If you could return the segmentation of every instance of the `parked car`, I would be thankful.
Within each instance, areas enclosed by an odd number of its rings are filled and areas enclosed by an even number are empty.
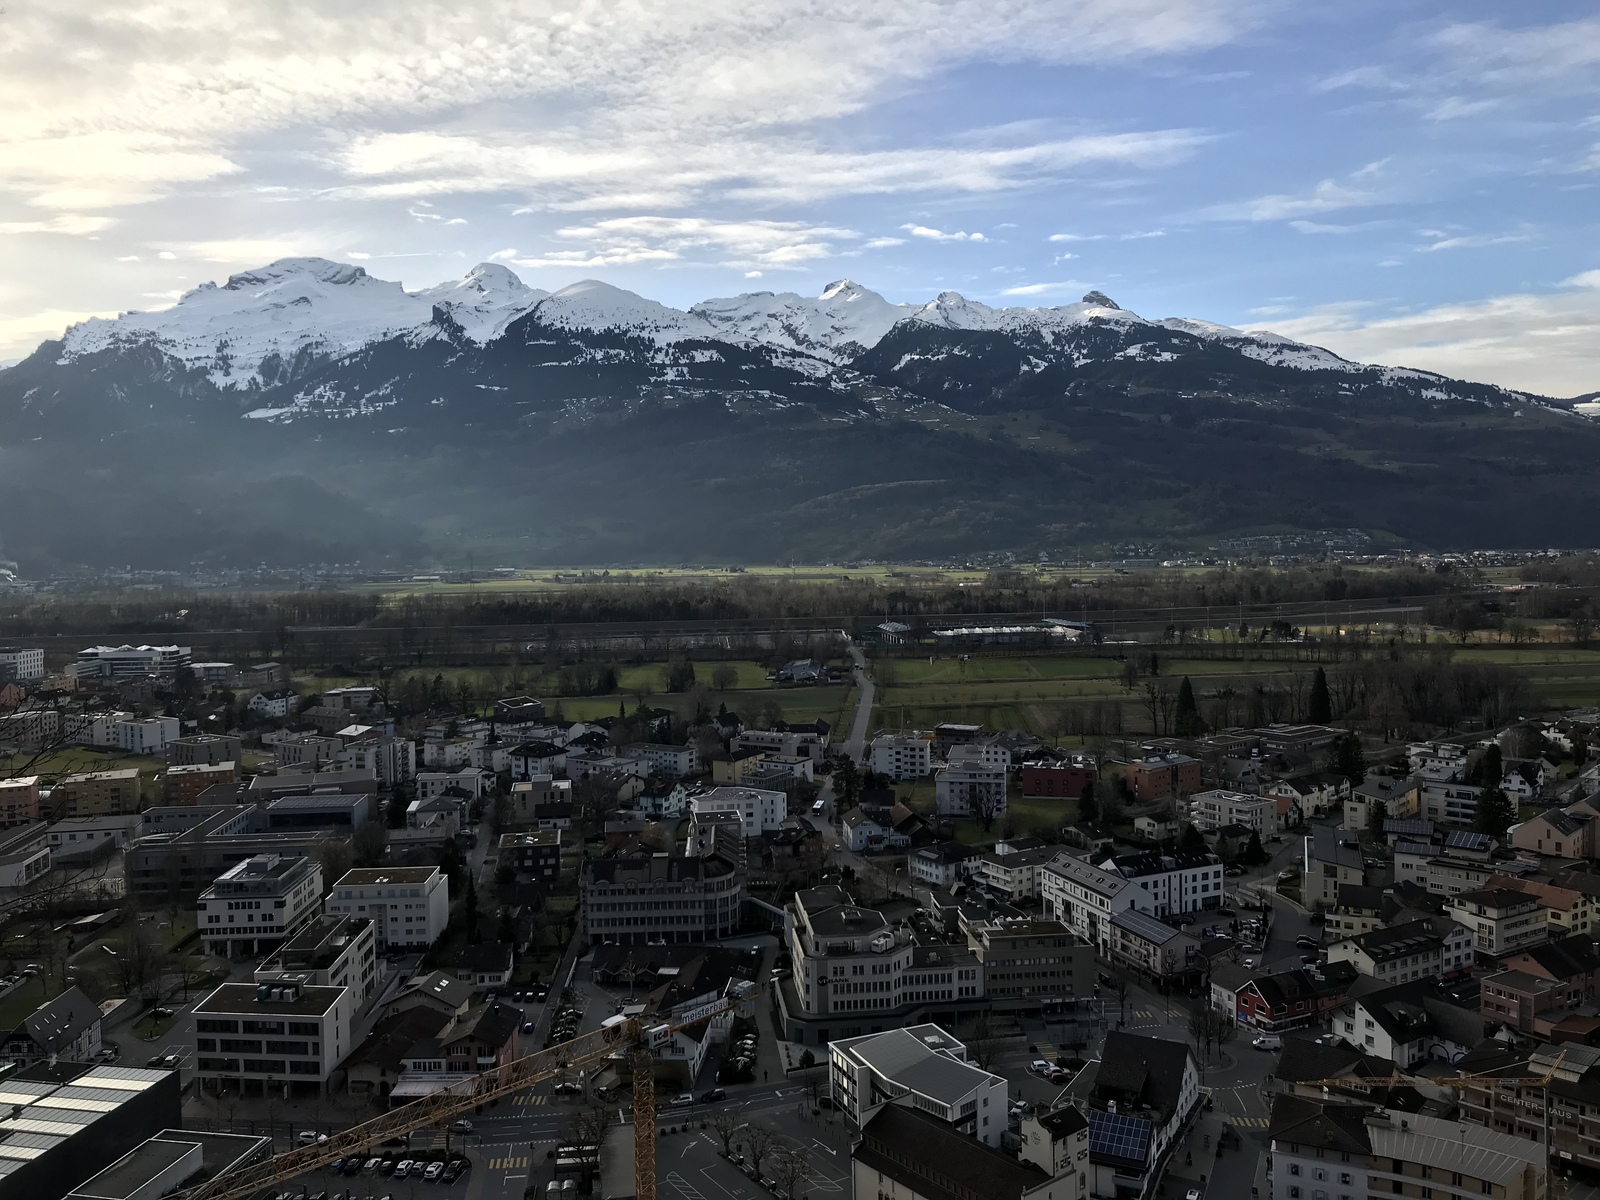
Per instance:
[[[1254,1049],[1265,1051],[1278,1051],[1282,1049],[1283,1042],[1279,1035],[1265,1034],[1257,1037],[1250,1043]]]
[[[1031,1062],[1028,1069],[1035,1074],[1042,1076],[1047,1077],[1052,1069],[1051,1064],[1044,1060],[1040,1059]]]
[[[581,1085],[574,1082],[566,1081],[555,1083],[552,1091],[557,1095],[581,1095],[583,1090]]]
[[[677,1095],[670,1103],[670,1106],[675,1108],[692,1106],[695,1102],[693,1094],[688,1092]]]
[[[367,1174],[376,1174],[381,1168],[383,1160],[378,1157],[372,1157],[367,1159],[362,1168],[363,1172]]]
[[[1186,1193],[1185,1200],[1201,1200],[1201,1190],[1198,1188],[1190,1188]]]
[[[308,1130],[300,1132],[297,1136],[297,1140],[300,1145],[307,1146],[316,1144],[327,1141],[327,1135],[318,1133],[315,1131]]]
[[[726,1099],[726,1093],[724,1089],[717,1087],[709,1090],[702,1094],[701,1101],[708,1104],[722,1101]]]
[[[446,1165],[441,1177],[441,1181],[447,1184],[455,1182],[459,1177],[461,1173],[461,1160],[454,1160]]]
[[[331,1161],[326,1168],[327,1172],[331,1174],[339,1174],[343,1172],[345,1166],[346,1160],[342,1158],[338,1158]]]
[[[1258,965],[1258,959],[1254,957],[1247,957],[1242,961],[1242,965],[1247,969],[1254,970]]]
[[[1229,866],[1224,871],[1224,875],[1231,878],[1242,877],[1245,873],[1244,868],[1239,866]]]
[[[441,1162],[433,1162],[428,1164],[423,1174],[424,1180],[431,1182],[439,1180],[445,1168],[445,1163]]]
[[[1299,947],[1315,950],[1321,948],[1316,939],[1304,934],[1299,936],[1295,940],[1295,944]]]
[[[403,1179],[412,1173],[415,1165],[414,1161],[410,1159],[403,1159],[397,1165],[394,1174],[394,1178],[399,1179]]]

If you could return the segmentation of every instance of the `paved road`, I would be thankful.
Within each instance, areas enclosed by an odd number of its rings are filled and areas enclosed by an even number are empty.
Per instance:
[[[856,709],[844,747],[846,753],[859,762],[864,760],[866,736],[875,699],[875,685],[867,672],[865,656],[855,644],[851,643],[848,648],[853,661],[853,678],[860,691]]]

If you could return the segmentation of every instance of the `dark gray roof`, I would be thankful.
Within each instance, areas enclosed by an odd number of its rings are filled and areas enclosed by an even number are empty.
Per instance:
[[[931,1116],[888,1103],[863,1127],[861,1139],[851,1154],[855,1160],[901,1183],[925,1200],[1017,1200],[1025,1192],[1049,1181],[1044,1172],[986,1145]]]
[[[23,1027],[34,1042],[47,1051],[54,1051],[65,1046],[101,1020],[100,1009],[75,984],[59,996],[41,1006],[23,1020]]]
[[[1334,1151],[1370,1154],[1371,1147],[1365,1124],[1365,1116],[1375,1110],[1369,1105],[1337,1104],[1287,1094],[1275,1096],[1268,1135],[1271,1140]]]
[[[1119,1108],[1135,1108],[1148,1104],[1158,1124],[1164,1125],[1178,1110],[1189,1052],[1187,1046],[1179,1042],[1113,1030],[1107,1033],[1094,1088],[1093,1104],[1102,1107],[1109,1101],[1120,1101]]]

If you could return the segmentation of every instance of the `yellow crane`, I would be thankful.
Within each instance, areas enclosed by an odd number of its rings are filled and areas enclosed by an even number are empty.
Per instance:
[[[233,1170],[177,1194],[171,1200],[241,1200],[401,1135],[432,1126],[439,1126],[476,1110],[481,1105],[552,1079],[567,1071],[595,1063],[620,1051],[629,1055],[633,1064],[634,1148],[637,1200],[656,1200],[655,1154],[656,1140],[653,1052],[677,1031],[738,1008],[747,997],[735,995],[698,1007],[673,1022],[650,1025],[631,1017],[481,1073],[441,1091],[344,1130],[315,1145],[295,1148],[262,1161]]]

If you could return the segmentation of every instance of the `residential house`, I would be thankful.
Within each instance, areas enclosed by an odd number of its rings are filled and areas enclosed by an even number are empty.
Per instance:
[[[1587,859],[1596,857],[1596,838],[1600,823],[1591,814],[1575,809],[1548,809],[1533,816],[1513,827],[1510,833],[1510,844],[1516,849],[1559,858]]]
[[[1008,852],[986,852],[982,854],[979,873],[985,885],[991,892],[998,893],[1009,903],[1036,900],[1040,897],[1039,882],[1040,874],[1046,864],[1052,861],[1063,849],[1057,845],[1042,845]]]
[[[1200,761],[1183,754],[1171,752],[1166,754],[1152,755],[1130,761],[1125,767],[1125,777],[1136,798],[1142,801],[1189,796],[1203,788],[1202,765]]]
[[[1280,1033],[1288,1030],[1320,1025],[1329,1013],[1343,1004],[1359,973],[1349,963],[1329,963],[1324,966],[1292,970],[1275,974],[1257,976],[1237,988],[1235,1014],[1238,1022],[1267,1032]]]
[[[1077,936],[1104,953],[1108,953],[1112,938],[1110,922],[1116,914],[1133,909],[1153,914],[1156,900],[1148,889],[1118,873],[1067,853],[1059,853],[1040,869],[1039,887],[1045,915],[1060,921]]]
[[[1279,832],[1281,828],[1277,810],[1279,797],[1246,795],[1242,793],[1223,789],[1213,789],[1196,793],[1190,800],[1189,810],[1191,822],[1203,832],[1217,830],[1230,825],[1243,825],[1264,839]]]
[[[628,746],[625,752],[628,756],[643,762],[647,768],[647,773],[671,779],[678,779],[696,773],[700,768],[697,748],[693,746],[683,746],[654,743],[639,743]]]
[[[1071,1087],[1075,1101],[1081,1100],[1089,1126],[1089,1162],[1095,1174],[1089,1192],[1096,1196],[1145,1195],[1202,1099],[1198,1069],[1186,1044],[1114,1030],[1107,1032],[1100,1061],[1089,1065]]]
[[[980,873],[982,869],[982,852],[973,847],[958,842],[946,842],[916,849],[908,858],[910,873],[918,881],[938,888],[947,889]]]
[[[1357,835],[1352,832],[1317,825],[1304,839],[1302,886],[1302,901],[1308,907],[1329,907],[1336,903],[1339,889],[1344,886],[1366,884],[1365,867]]]
[[[1455,1062],[1486,1037],[1486,1021],[1477,1011],[1453,1004],[1440,993],[1434,980],[1423,979],[1350,997],[1332,1016],[1331,1030],[1346,1042],[1374,1056],[1386,1059],[1404,1072],[1426,1061]]]
[[[1516,805],[1529,804],[1542,795],[1547,779],[1547,772],[1544,764],[1538,759],[1507,760],[1500,788]]]
[[[43,1061],[81,1063],[92,1063],[101,1050],[102,1015],[99,1007],[75,984],[59,995],[39,1006],[6,1035],[0,1054],[0,1061],[16,1067]]]
[[[869,748],[871,769],[897,782],[927,777],[933,770],[933,750],[931,741],[919,735],[907,735],[883,733],[873,739]]]
[[[1446,911],[1450,917],[1473,933],[1475,948],[1479,954],[1494,956],[1511,953],[1529,946],[1548,940],[1548,922],[1538,897],[1504,887],[1492,887],[1458,894],[1447,903]]]
[[[1494,876],[1489,882],[1489,888],[1520,892],[1537,900],[1548,922],[1547,936],[1552,939],[1561,938],[1576,934],[1587,934],[1596,924],[1596,899],[1586,891],[1509,875]]]
[[[468,945],[459,952],[454,971],[457,979],[479,991],[503,988],[510,984],[514,970],[515,959],[513,946],[507,942],[486,942]]]
[[[1371,825],[1373,807],[1379,808],[1386,817],[1398,819],[1417,816],[1420,808],[1420,792],[1414,781],[1373,772],[1359,785],[1355,786],[1344,804],[1343,828],[1352,831],[1364,830]]]
[[[463,1015],[470,1006],[472,989],[445,971],[434,971],[427,974],[415,976],[383,1006],[383,1015],[388,1017],[420,1008],[451,1018]]]
[[[1197,939],[1137,909],[1128,909],[1114,915],[1110,921],[1109,957],[1140,972],[1149,979],[1165,984],[1204,969],[1204,960],[1200,953]]]
[[[957,761],[939,767],[935,773],[935,810],[940,816],[975,817],[987,820],[1003,816],[1007,808],[1008,777],[1005,768],[966,761]]]
[[[927,1112],[887,1103],[878,1109],[851,1147],[851,1191],[856,1197],[892,1197],[896,1200],[1082,1200],[1085,1178],[1079,1173],[1052,1180],[1040,1167],[980,1143]]]
[[[291,690],[283,689],[256,692],[247,703],[248,710],[262,717],[273,719],[286,719],[298,710],[299,696]]]
[[[565,774],[565,749],[548,741],[524,742],[510,750],[509,759],[511,778],[514,783],[544,777],[556,777]]]
[[[1470,974],[1474,963],[1474,932],[1448,916],[1413,920],[1331,943],[1327,951],[1327,963],[1350,962],[1362,974],[1392,984],[1424,979],[1448,979]]]
[[[878,853],[886,850],[904,848],[910,845],[910,838],[894,829],[891,810],[858,806],[844,814],[840,821],[843,840],[848,849],[855,853]]]

